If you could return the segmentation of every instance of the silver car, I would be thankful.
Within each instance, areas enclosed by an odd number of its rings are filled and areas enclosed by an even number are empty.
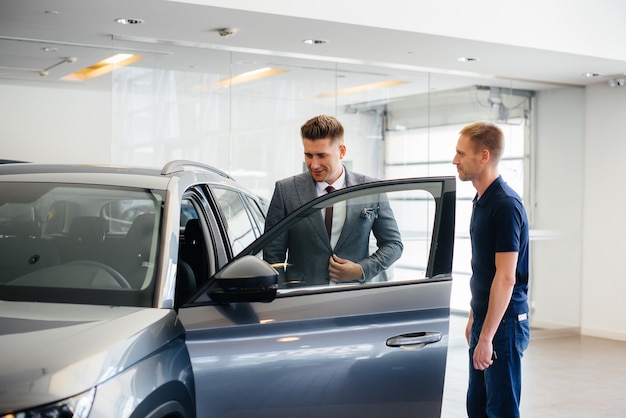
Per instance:
[[[455,208],[455,179],[451,177],[388,180],[347,188],[306,204],[264,234],[264,210],[258,199],[221,171],[189,161],[173,161],[160,170],[78,165],[70,166],[21,163],[0,165],[0,417],[440,417],[447,351]],[[347,205],[384,195],[389,202],[402,234],[404,253],[394,265],[368,283],[308,285],[281,280],[290,267],[286,262],[270,265],[263,260],[263,249],[300,222],[308,222],[326,206],[341,201]]]

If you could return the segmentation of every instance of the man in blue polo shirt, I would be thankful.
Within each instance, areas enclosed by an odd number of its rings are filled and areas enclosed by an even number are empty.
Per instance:
[[[527,217],[521,198],[499,175],[498,166],[504,147],[503,132],[494,123],[481,121],[465,126],[460,132],[453,163],[456,167],[460,181],[471,181],[477,193],[473,201],[473,209],[470,224],[470,233],[472,250],[471,307],[465,333],[469,344],[469,383],[467,395],[467,411],[470,418],[483,417],[514,418],[520,416],[519,410],[521,390],[521,360],[530,338],[527,295],[529,266],[528,259],[529,246]]]

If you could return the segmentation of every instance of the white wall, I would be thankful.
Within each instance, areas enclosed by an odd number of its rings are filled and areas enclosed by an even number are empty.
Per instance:
[[[625,220],[626,190],[624,186],[624,157],[626,153],[626,120],[623,113],[626,108],[626,88],[611,88],[605,82],[586,88],[585,160],[584,165],[583,244],[582,272],[583,276],[581,328],[582,334],[626,340],[626,270],[624,261],[626,260],[626,224]]]
[[[83,163],[106,164],[111,163],[111,93],[63,89],[0,85],[0,115],[2,115],[2,124],[0,132],[0,159],[10,159],[49,163]]]
[[[626,304],[623,299],[626,292],[625,246],[626,228],[624,207],[626,203],[626,191],[624,187],[624,156],[626,152],[626,121],[622,115],[626,106],[626,88],[610,88],[607,83],[600,83],[583,89],[563,89],[540,92],[537,99],[536,132],[533,154],[535,192],[532,204],[532,226],[536,233],[532,245],[532,269],[531,300],[534,307],[533,325],[551,327],[580,327],[581,334],[626,341]]]
[[[626,304],[623,299],[626,292],[626,270],[623,263],[626,231],[623,208],[626,203],[626,190],[622,187],[624,174],[623,157],[626,153],[626,122],[623,117],[623,110],[626,106],[626,88],[610,88],[607,83],[600,83],[583,89],[564,89],[539,92],[537,103],[535,146],[533,151],[534,185],[532,225],[536,235],[532,243],[532,274],[531,298],[534,309],[534,325],[552,327],[579,327],[582,334],[626,341]]]
[[[537,94],[531,154],[531,197],[527,203],[531,226],[531,276],[530,297],[533,326],[541,328],[579,328],[581,311],[581,269],[582,249],[581,245],[584,172],[584,104],[585,94],[584,89],[571,88],[542,91]]]

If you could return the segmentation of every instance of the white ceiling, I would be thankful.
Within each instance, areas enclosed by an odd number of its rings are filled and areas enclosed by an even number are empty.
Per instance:
[[[362,0],[333,13],[318,7],[310,14],[318,19],[224,8],[206,4],[245,4],[247,1],[193,0],[172,1],[156,0],[0,0],[0,83],[47,85],[58,87],[76,87],[76,82],[59,81],[60,77],[92,64],[117,52],[131,51],[145,56],[136,66],[192,72],[223,73],[226,67],[233,74],[268,65],[280,66],[290,71],[275,77],[292,77],[308,80],[313,87],[316,78],[339,75],[338,85],[349,86],[386,79],[403,79],[410,83],[396,89],[404,93],[453,88],[463,85],[482,84],[534,90],[563,86],[582,86],[622,76],[626,68],[626,61],[599,47],[599,54],[564,52],[501,42],[508,37],[494,31],[492,41],[485,41],[485,32],[477,31],[473,40],[431,33],[438,27],[431,21],[430,33],[386,28],[390,13],[381,14],[381,25],[369,26],[346,23],[340,12],[351,12],[356,22],[362,13],[365,22],[378,12]],[[80,88],[111,87],[104,78],[80,82]],[[519,27],[518,15],[509,13],[496,27]],[[144,23],[137,25],[121,25],[113,21],[121,17],[143,19]],[[404,28],[410,21],[400,8],[393,12],[400,17],[396,27]],[[249,2],[259,9],[266,5],[269,11],[277,10],[278,2]],[[223,37],[218,34],[218,28],[237,28],[235,35]],[[312,38],[326,40],[326,45],[308,45],[301,41]],[[521,23],[532,34],[536,20]],[[458,57],[480,58],[474,62],[459,62]],[[490,22],[476,22],[469,16],[471,22],[483,29]],[[553,30],[557,39],[558,24],[549,29],[542,25],[543,32]],[[448,32],[455,33],[455,26],[445,19],[439,19],[449,25]],[[599,74],[596,78],[582,77],[587,71]],[[420,7],[420,2],[411,2],[411,12]],[[529,19],[526,12],[520,14],[519,19]],[[388,0],[395,8],[400,0]],[[546,37],[546,44],[553,48],[550,37]],[[295,5],[299,2],[285,1],[281,4]],[[332,19],[320,20],[326,12]],[[66,58],[75,58],[77,62],[66,62]],[[602,22],[595,19],[595,25],[601,27]],[[319,0],[321,4],[332,4],[326,0]],[[577,26],[583,32],[590,28]],[[47,69],[47,76],[39,75]]]

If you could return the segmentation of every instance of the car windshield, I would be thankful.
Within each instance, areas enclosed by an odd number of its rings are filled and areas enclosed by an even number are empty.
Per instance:
[[[159,194],[149,190],[92,185],[47,183],[4,183],[0,184],[0,287],[0,299],[9,300],[137,306],[149,306],[152,299],[162,200]]]

